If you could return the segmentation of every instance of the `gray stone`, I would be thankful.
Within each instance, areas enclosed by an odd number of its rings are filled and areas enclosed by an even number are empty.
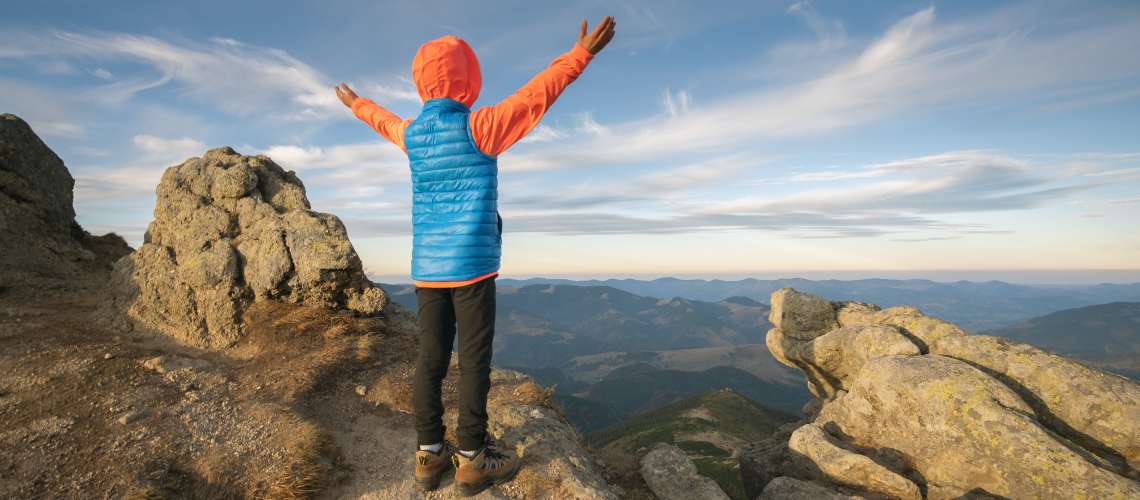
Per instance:
[[[791,288],[785,288],[773,293],[771,297],[771,311],[769,317],[770,322],[785,335],[800,340],[810,340],[839,326],[835,311],[830,303],[817,296],[798,292]]]
[[[853,324],[829,332],[807,341],[785,335],[781,329],[772,329],[768,335],[767,342],[770,352],[780,361],[801,370],[807,377],[811,391],[817,396],[827,399],[833,398],[839,390],[848,390],[864,364],[871,359],[884,355],[920,355],[920,350],[894,326],[875,324]]]
[[[490,420],[488,430],[492,435],[497,435],[507,447],[516,450],[528,465],[559,479],[557,498],[584,500],[614,500],[618,499],[597,471],[597,466],[592,457],[583,450],[572,427],[560,416],[549,409],[526,405],[488,405]],[[508,370],[498,370],[501,380],[529,380],[507,374]]]
[[[1120,473],[1132,475],[1140,468],[1140,383],[1130,379],[1084,366],[1071,360],[1050,354],[1029,345],[999,337],[972,335],[942,338],[931,346],[931,353],[943,355],[969,363],[1001,381],[1016,392],[1027,402],[1042,425],[1114,464]]]
[[[243,337],[241,313],[254,301],[270,300],[379,316],[388,310],[402,323],[409,323],[406,312],[391,306],[384,291],[370,282],[340,220],[333,215],[311,211],[302,182],[264,156],[243,156],[228,148],[218,148],[166,170],[156,191],[155,221],[149,225],[142,247],[116,263],[110,284],[100,296],[99,307],[92,317],[97,324],[119,330],[166,335],[191,346],[210,348],[230,347]]]
[[[918,356],[881,356],[867,362],[848,395],[825,407],[816,422],[833,422],[838,430],[856,440],[862,446],[893,449],[910,461],[926,483],[929,500],[956,498],[980,487],[990,494],[1011,498],[1140,498],[1140,485],[1115,473],[1093,455],[1042,427],[1035,419],[1032,409],[1014,391],[965,362],[937,355]]]
[[[95,259],[95,255],[81,244],[84,232],[76,222],[73,207],[74,180],[63,162],[32,130],[29,125],[15,115],[0,113],[0,256],[0,279],[6,286],[26,284],[43,280],[71,280]]]
[[[654,443],[639,454],[639,463],[641,476],[649,488],[659,500],[725,500],[729,498],[712,479],[698,474],[696,467],[684,451],[674,446],[663,443]]]
[[[858,500],[859,497],[850,496],[811,482],[799,480],[787,477],[780,477],[772,480],[756,500]]]
[[[789,442],[792,460],[820,480],[869,492],[879,492],[901,500],[922,500],[922,495],[917,485],[877,463],[869,457],[857,453],[830,435],[817,425],[806,425],[795,431]]]

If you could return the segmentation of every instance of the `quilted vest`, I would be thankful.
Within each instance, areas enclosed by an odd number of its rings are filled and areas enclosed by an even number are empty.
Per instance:
[[[470,108],[457,101],[445,97],[426,101],[422,113],[405,129],[404,144],[410,161],[413,191],[413,236],[412,279],[419,281],[465,281],[498,271],[500,267],[502,222],[497,211],[497,158],[479,151],[469,128]]]

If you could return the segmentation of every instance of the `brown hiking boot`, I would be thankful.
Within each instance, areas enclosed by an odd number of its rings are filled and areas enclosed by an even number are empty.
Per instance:
[[[489,439],[487,444],[479,449],[472,458],[465,457],[460,453],[455,453],[452,458],[453,464],[456,468],[456,488],[459,496],[466,497],[478,494],[495,484],[505,483],[513,479],[523,464],[515,451],[502,449],[500,444]],[[492,443],[497,446],[492,447]]]
[[[452,458],[455,454],[455,449],[448,441],[444,440],[438,453],[421,450],[416,452],[415,489],[422,494],[437,489],[441,481],[443,473],[450,469],[453,465]]]

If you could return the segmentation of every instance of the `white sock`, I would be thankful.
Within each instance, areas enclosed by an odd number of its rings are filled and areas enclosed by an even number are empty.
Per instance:
[[[438,453],[442,446],[442,442],[431,445],[420,445],[419,448],[422,451],[428,451],[434,453]]]
[[[476,453],[479,450],[467,451],[460,450],[459,453],[463,455],[464,457],[469,458],[473,458]]]

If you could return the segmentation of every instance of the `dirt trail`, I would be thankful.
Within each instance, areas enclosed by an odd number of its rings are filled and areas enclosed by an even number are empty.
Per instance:
[[[92,327],[86,317],[94,308],[99,276],[80,286],[70,285],[49,291],[20,288],[0,291],[0,498],[148,499],[307,498],[353,499],[424,498],[412,489],[414,433],[412,428],[410,382],[416,348],[412,335],[376,320],[339,316],[326,310],[260,302],[244,316],[250,333],[236,347],[218,352],[181,346],[167,339],[117,334]],[[498,404],[543,404],[542,391],[519,374],[497,370],[491,401]],[[558,493],[522,480],[490,489],[475,498],[556,498]],[[454,498],[453,477],[448,474],[441,489],[427,498]],[[445,397],[453,408],[458,374],[452,373],[445,382]],[[454,412],[446,416],[454,429]]]

